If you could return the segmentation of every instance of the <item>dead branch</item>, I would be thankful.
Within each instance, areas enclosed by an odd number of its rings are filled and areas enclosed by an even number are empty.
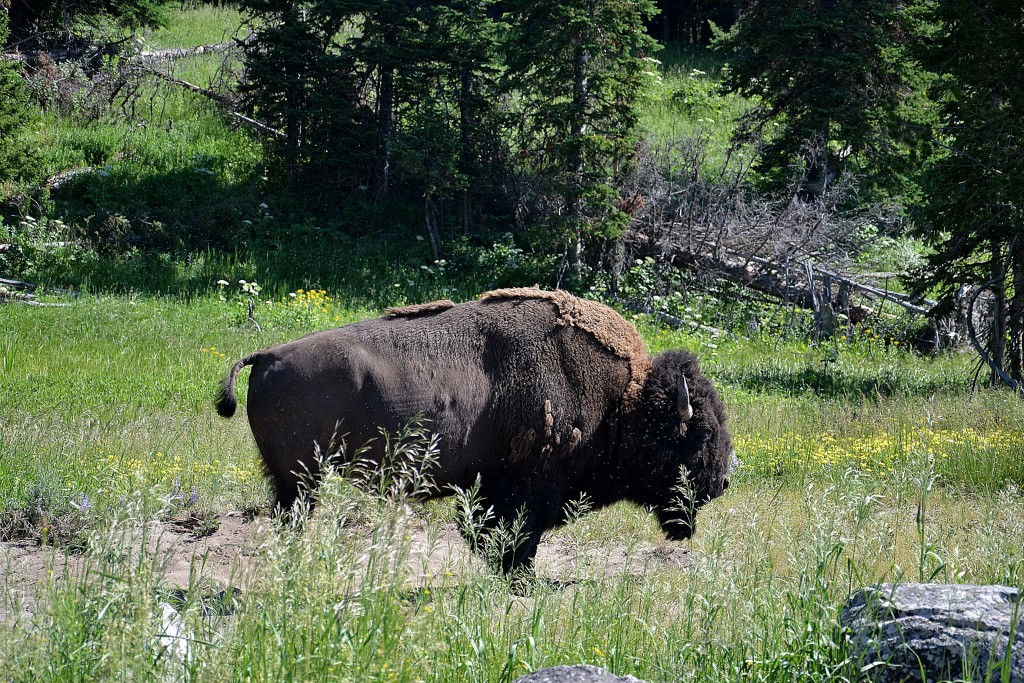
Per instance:
[[[74,50],[66,49],[46,51],[8,52],[0,53],[0,61],[34,62],[40,59],[45,59],[55,63],[59,62],[89,59],[96,55],[109,53],[108,49],[98,45],[91,45],[86,47]],[[144,63],[169,60],[205,54],[223,53],[228,52],[236,47],[235,42],[227,42],[184,48],[176,48],[160,50],[144,51],[129,56],[125,59],[130,62]]]
[[[131,57],[132,61],[148,62],[182,58],[206,54],[221,53],[229,52],[238,46],[233,42],[220,43],[184,48],[178,48],[149,51],[143,51]]]
[[[0,289],[0,303],[18,303],[31,306],[42,307],[67,307],[69,304],[59,303],[50,303],[40,302],[36,300],[34,295],[17,292],[7,292]]]
[[[1008,375],[991,357],[978,339],[974,321],[974,306],[981,293],[1004,278],[1009,267],[1010,256],[1007,256],[1007,263],[1002,272],[977,287],[968,300],[966,321],[969,341],[983,362],[989,366],[992,371],[1000,380],[1014,391],[1020,393],[1024,393],[1024,386]],[[1015,239],[1009,251],[1012,255]]]
[[[60,241],[56,242],[50,242],[36,243],[36,246],[50,248],[62,248],[67,246],[71,246],[75,243],[66,241]],[[0,252],[5,252],[15,248],[16,245],[3,243],[0,246]],[[3,280],[0,278],[0,285],[3,285]]]
[[[229,99],[223,95],[186,81],[177,77],[154,68],[141,65],[140,69],[157,77],[215,101],[225,106],[226,113],[245,125],[267,135],[280,139],[285,137],[284,133],[252,118],[226,107],[230,103]]]
[[[898,305],[914,315],[928,316],[938,303],[928,299],[913,299],[908,295],[864,284],[847,276],[823,268],[815,265],[816,272],[829,276],[838,283],[845,284],[859,291],[872,296]],[[753,256],[747,256],[731,251],[726,251],[732,255],[760,265],[776,273],[784,266],[770,259]],[[919,305],[914,301],[918,301],[925,306]]]

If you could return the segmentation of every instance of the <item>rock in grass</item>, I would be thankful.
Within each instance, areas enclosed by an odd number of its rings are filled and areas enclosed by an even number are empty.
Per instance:
[[[877,683],[952,680],[1024,682],[1024,609],[1017,589],[1004,586],[953,585],[947,584],[881,584],[855,593],[842,611],[841,622],[853,632],[854,656],[866,671],[868,678]]]
[[[573,665],[571,666],[557,666],[539,670],[517,679],[514,683],[643,683],[645,682],[632,676],[618,677],[598,667],[590,665]]]

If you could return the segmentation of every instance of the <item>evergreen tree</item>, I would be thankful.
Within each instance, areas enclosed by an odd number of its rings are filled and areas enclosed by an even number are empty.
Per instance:
[[[712,25],[726,29],[730,28],[738,18],[743,4],[742,0],[656,0],[657,15],[647,22],[650,33],[663,43],[678,42],[693,44],[707,45],[713,37]]]
[[[425,136],[426,145],[406,144],[420,148],[423,161],[421,177],[428,203],[432,196],[454,201],[462,234],[472,234],[476,229],[477,218],[488,199],[499,193],[497,189],[504,175],[507,156],[500,112],[498,45],[498,24],[492,17],[493,0],[449,0],[434,5],[429,23],[432,46],[438,68],[430,81],[432,94],[425,91],[415,100],[428,103],[436,129],[444,129],[446,136]],[[412,130],[430,130],[431,126],[413,123]]]
[[[1024,185],[1024,79],[1020,76],[1024,57],[1024,8],[1018,0],[948,0],[939,4],[938,15],[944,28],[928,52],[929,64],[941,74],[934,87],[935,100],[941,102],[941,126],[937,143],[946,154],[931,167],[927,175],[927,202],[916,232],[933,248],[917,281],[917,291],[937,291],[948,307],[963,284],[986,288],[993,296],[994,322],[984,341],[992,361],[1018,383],[1024,378]],[[992,382],[1001,381],[994,372]]]
[[[364,188],[378,204],[388,201],[396,185],[422,195],[428,208],[459,194],[464,207],[464,230],[470,228],[471,180],[493,148],[495,112],[493,59],[495,31],[487,10],[491,0],[451,0],[444,2],[361,0],[340,3],[318,0],[298,4],[276,0],[242,0],[256,38],[246,44],[247,77],[242,89],[254,115],[285,133],[274,147],[287,167],[292,184],[298,179],[335,182]]]
[[[521,156],[530,162],[529,170],[539,180],[542,193],[561,200],[553,211],[549,232],[565,251],[565,266],[558,283],[578,276],[584,239],[592,236],[615,237],[625,228],[625,217],[616,207],[615,175],[630,158],[634,150],[638,100],[648,77],[645,55],[657,45],[645,32],[643,23],[654,11],[651,0],[506,0],[510,31],[507,41],[507,84],[519,106]]]
[[[367,164],[371,154],[372,110],[361,98],[357,67],[344,39],[345,32],[353,30],[357,18],[354,11],[337,3],[294,3],[281,0],[242,0],[239,7],[247,13],[252,35],[244,44],[246,73],[240,91],[253,115],[263,122],[281,131],[283,135],[269,143],[283,163],[289,187],[318,186],[321,191],[329,192],[340,184],[356,185],[368,183]]]
[[[740,93],[759,104],[742,119],[737,139],[756,138],[764,142],[758,169],[777,187],[789,180],[794,164],[802,168],[805,178],[800,193],[809,199],[821,195],[835,175],[844,170],[856,170],[866,188],[896,193],[906,188],[910,172],[917,167],[916,126],[928,117],[927,108],[921,106],[925,76],[911,51],[928,29],[920,14],[928,0],[750,0],[731,32],[720,37],[719,46],[732,52],[723,88]]]
[[[32,175],[36,159],[34,151],[22,138],[23,130],[37,118],[29,98],[24,80],[18,70],[19,62],[0,60],[0,183],[24,180]],[[0,45],[4,42],[8,35],[8,21],[6,15],[0,11]]]
[[[16,45],[22,50],[72,45],[84,33],[108,33],[112,27],[116,32],[163,24],[164,10],[171,0],[7,0],[10,23],[10,43]]]

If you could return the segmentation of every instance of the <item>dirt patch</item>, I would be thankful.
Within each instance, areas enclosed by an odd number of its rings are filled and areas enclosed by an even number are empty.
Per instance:
[[[162,562],[163,585],[170,589],[189,587],[196,575],[203,576],[204,592],[244,591],[259,568],[262,544],[271,523],[268,519],[238,512],[216,515],[186,515],[154,523],[149,528],[147,546]],[[666,542],[658,544],[643,543],[590,546],[581,546],[555,534],[540,543],[536,564],[538,576],[558,581],[600,576],[639,575],[653,568],[681,568],[689,565],[689,552],[680,545]],[[72,581],[80,577],[86,562],[82,555],[69,554],[28,541],[0,543],[0,569],[3,573],[0,620],[33,610],[39,593],[52,577],[57,582]],[[414,586],[429,586],[439,577],[483,569],[482,561],[471,553],[454,524],[429,527],[419,518],[410,518],[405,534],[410,546],[404,560]],[[371,540],[372,530],[367,530],[367,542]]]

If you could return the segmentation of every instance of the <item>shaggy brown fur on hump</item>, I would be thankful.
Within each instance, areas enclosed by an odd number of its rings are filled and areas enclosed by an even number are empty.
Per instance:
[[[384,317],[404,317],[409,318],[442,312],[451,308],[457,304],[450,300],[438,300],[430,302],[419,304],[397,307],[393,307],[386,309]]]
[[[651,360],[642,339],[634,326],[615,311],[604,304],[579,298],[562,290],[548,291],[532,287],[529,288],[508,288],[489,291],[480,296],[481,301],[504,299],[538,299],[552,302],[558,310],[557,325],[577,327],[587,332],[603,347],[630,364],[630,381],[623,395],[623,407],[626,412],[631,412],[639,400],[642,389],[651,369]]]

